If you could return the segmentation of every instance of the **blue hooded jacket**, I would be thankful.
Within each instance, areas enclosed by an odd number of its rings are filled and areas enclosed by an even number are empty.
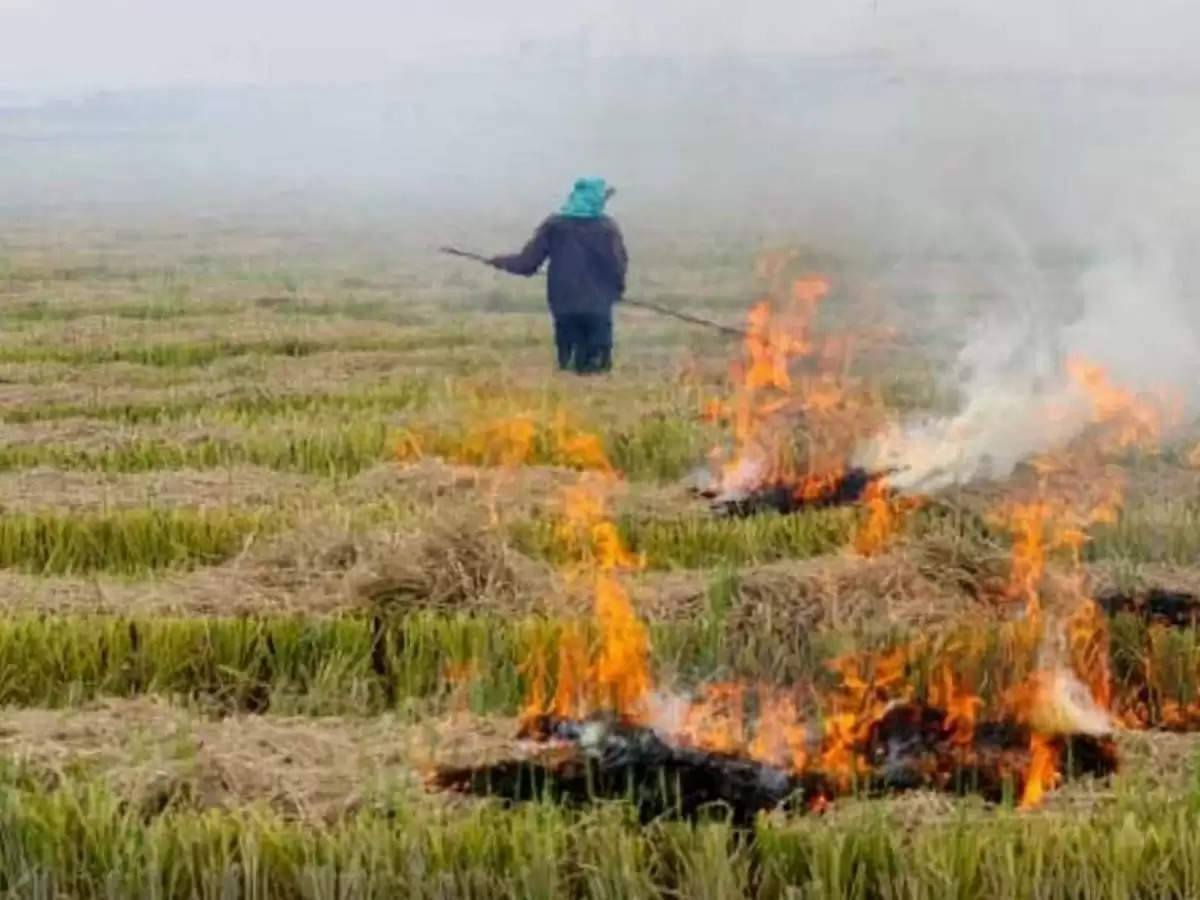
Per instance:
[[[521,251],[515,254],[493,257],[490,261],[493,266],[513,274],[532,277],[548,258],[547,301],[553,314],[609,314],[612,304],[619,301],[625,290],[628,259],[621,232],[614,221],[603,213],[608,191],[606,181],[598,178],[582,178],[577,180],[571,193],[559,213],[546,219]]]

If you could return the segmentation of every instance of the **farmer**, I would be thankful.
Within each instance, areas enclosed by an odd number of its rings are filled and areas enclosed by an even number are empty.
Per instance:
[[[615,222],[603,213],[606,202],[613,192],[602,178],[579,178],[559,213],[551,216],[542,223],[525,247],[517,254],[492,257],[488,262],[498,269],[517,275],[533,276],[548,257],[547,301],[553,318],[559,368],[582,374],[606,372],[611,368],[613,335],[611,306],[620,300],[625,288],[627,257],[622,236]]]

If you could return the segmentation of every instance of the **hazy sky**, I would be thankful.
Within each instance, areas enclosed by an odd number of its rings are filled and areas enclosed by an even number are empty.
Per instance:
[[[1127,67],[1177,68],[1189,65],[1200,38],[1200,14],[1192,0],[875,0],[579,0],[227,0],[0,0],[0,87],[23,89],[236,81],[340,81],[384,77],[402,60],[425,59],[452,65],[473,55],[514,52],[524,41],[587,35],[593,53],[774,52],[833,53],[884,49],[906,62],[926,61],[943,65],[1031,66],[1064,69]]]

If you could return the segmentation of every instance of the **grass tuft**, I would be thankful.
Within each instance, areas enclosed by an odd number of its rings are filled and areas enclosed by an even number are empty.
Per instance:
[[[69,322],[91,317],[110,318],[152,322],[167,321],[201,315],[206,316],[236,314],[242,307],[233,304],[205,303],[202,307],[192,303],[170,301],[152,302],[141,303],[93,304],[70,305],[59,303],[30,303],[6,309],[4,313],[4,327],[21,327],[27,324],[50,322]]]
[[[435,427],[415,427],[405,434],[396,451],[402,461],[428,455],[475,466],[557,466],[580,469],[611,467],[630,480],[670,481],[681,477],[696,465],[713,443],[711,430],[697,421],[651,415],[632,424],[594,429],[574,425],[560,410],[553,415],[520,413],[475,427],[467,423]]]
[[[477,714],[515,714],[527,696],[526,664],[534,655],[555,659],[566,623],[537,617],[423,613],[376,616],[367,614],[338,617],[273,616],[265,618],[62,616],[52,618],[18,615],[0,622],[0,705],[61,706],[100,697],[151,693],[210,703],[226,710],[285,710],[318,714],[443,709],[451,694]],[[909,644],[917,635],[897,631],[798,633],[789,648],[755,631],[729,632],[717,605],[690,620],[650,626],[654,662],[666,687],[680,690],[717,676],[780,684],[835,685],[826,663],[853,650],[881,650]],[[1037,665],[1038,637],[1009,624],[953,629],[930,636],[907,654],[907,680],[921,695],[941,664],[952,658],[956,677],[991,706]],[[1162,724],[1166,700],[1194,701],[1200,665],[1200,635],[1125,628],[1112,642],[1112,669],[1119,698],[1148,696],[1150,724]],[[589,642],[598,643],[599,635],[586,625]],[[1149,674],[1136,666],[1138,659],[1151,663]]]
[[[854,532],[860,514],[857,510],[845,508],[807,511],[789,515],[767,514],[746,518],[719,518],[705,515],[664,519],[651,519],[626,516],[619,519],[618,528],[627,545],[635,552],[645,554],[647,566],[654,569],[693,569],[719,565],[739,566],[763,563],[786,558],[806,558],[838,550],[846,546]],[[563,562],[561,542],[555,535],[555,523],[551,520],[539,519],[513,525],[513,538],[518,547],[529,554],[558,563]]]
[[[507,337],[489,340],[463,329],[440,332],[431,331],[402,337],[382,338],[349,336],[326,339],[316,339],[297,336],[248,341],[222,340],[187,342],[72,346],[53,344],[9,344],[0,346],[0,363],[21,364],[54,362],[71,365],[85,365],[120,362],[159,367],[184,367],[208,365],[220,359],[251,355],[268,355],[300,358],[327,352],[408,352],[421,350],[457,348],[481,344],[492,346],[524,346],[533,340],[524,336]]]
[[[39,574],[77,574],[101,571],[120,574],[143,574],[156,569],[185,568],[218,563],[240,551],[249,539],[280,526],[284,516],[275,510],[201,509],[138,509],[103,512],[45,512],[11,513],[0,517],[0,567],[15,568]]]
[[[0,471],[47,466],[60,469],[123,473],[190,468],[209,469],[248,464],[283,471],[334,477],[352,476],[390,457],[393,444],[393,431],[386,423],[368,420],[336,426],[329,426],[305,432],[274,432],[264,429],[248,435],[241,440],[207,437],[184,443],[152,438],[137,438],[114,446],[94,448],[75,444],[11,444],[0,447]]]
[[[15,769],[4,776],[12,786],[0,796],[0,891],[13,896],[68,896],[85,900],[122,896],[247,898],[530,897],[714,898],[871,897],[937,898],[1047,897],[1080,898],[1195,896],[1200,868],[1200,793],[1194,787],[1178,796],[1127,793],[1081,817],[967,811],[934,825],[901,827],[881,814],[858,814],[832,825],[822,817],[759,823],[750,837],[719,821],[656,824],[640,829],[618,804],[577,813],[537,803],[510,810],[481,803],[451,812],[423,807],[400,789],[327,826],[289,820],[271,812],[240,810],[197,811],[186,796],[166,797],[160,811],[132,804],[97,780],[68,775],[53,789]]]
[[[427,380],[413,380],[349,394],[315,393],[256,393],[219,400],[198,398],[176,401],[114,404],[36,404],[0,411],[0,419],[10,425],[81,417],[132,425],[160,424],[187,418],[210,415],[221,419],[251,423],[269,416],[314,416],[331,413],[375,415],[421,408],[429,402],[433,387]]]
[[[1200,559],[1200,508],[1193,502],[1169,502],[1157,504],[1153,507],[1137,506],[1123,510],[1114,523],[1096,526],[1087,549],[1089,559],[1115,559],[1133,563],[1162,562],[1189,565]]]

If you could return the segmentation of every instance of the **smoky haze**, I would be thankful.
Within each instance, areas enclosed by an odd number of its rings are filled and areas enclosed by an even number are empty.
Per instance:
[[[1188,229],[1194,220],[1198,81],[1161,75],[1115,77],[906,68],[884,57],[831,59],[673,58],[566,59],[534,53],[449,66],[410,63],[388,81],[326,86],[237,85],[92,92],[37,104],[12,100],[0,112],[0,186],[7,204],[135,203],[177,197],[214,204],[288,193],[350,203],[374,203],[525,223],[559,202],[571,177],[588,172],[602,173],[620,187],[619,212],[632,223],[665,227],[684,221],[773,230],[797,229],[845,240],[960,249],[1018,242],[1087,244],[1133,228]]]
[[[1200,35],[1200,13],[1184,2],[1110,3],[867,3],[843,5],[752,0],[731,13],[725,3],[582,2],[568,10],[544,0],[423,6],[348,0],[333,18],[315,2],[173,4],[123,0],[0,0],[0,212],[26,218],[83,210],[102,217],[165,209],[180,215],[260,216],[305,209],[314,223],[359,215],[425,246],[450,238],[488,250],[519,242],[579,174],[603,174],[621,190],[613,209],[630,236],[634,282],[654,266],[653,247],[695,233],[794,242],[828,251],[884,259],[883,288],[918,302],[915,327],[963,347],[957,366],[946,369],[965,399],[959,418],[906,425],[908,446],[956,461],[929,479],[940,483],[1001,471],[1051,438],[1028,421],[1032,394],[1060,378],[1063,357],[1080,352],[1112,368],[1116,379],[1143,387],[1167,379],[1189,391],[1196,383],[1197,272],[1191,249],[1200,233],[1200,71],[1192,60]],[[963,297],[988,297],[983,316],[967,327]],[[911,281],[913,259],[953,263],[921,270],[919,287]]]

